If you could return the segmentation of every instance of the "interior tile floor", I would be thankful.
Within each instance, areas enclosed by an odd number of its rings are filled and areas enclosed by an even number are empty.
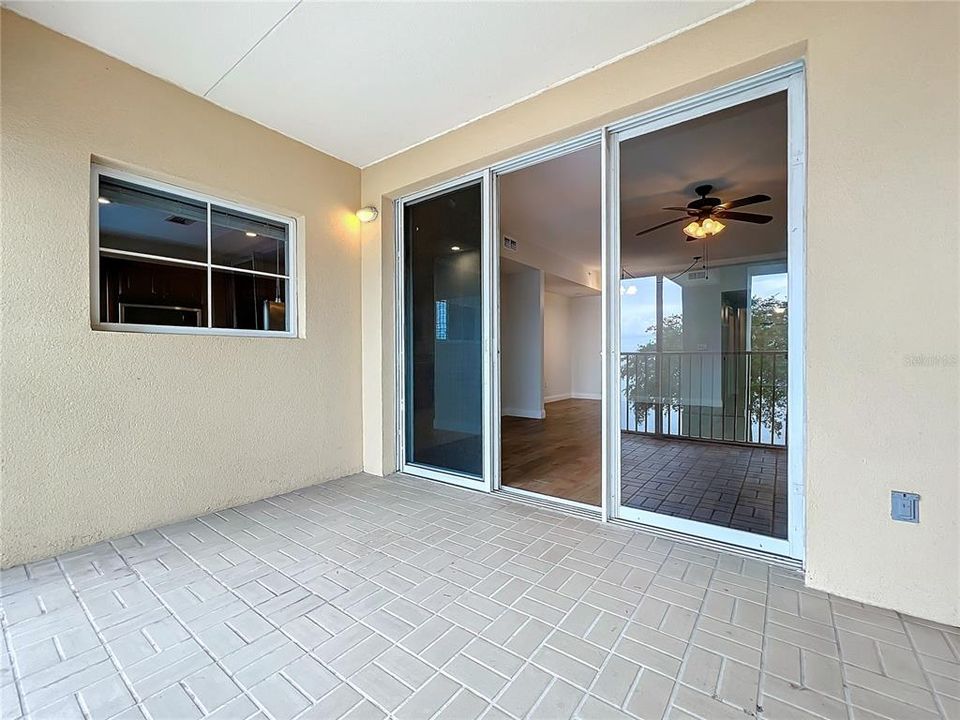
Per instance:
[[[787,450],[778,448],[759,448],[698,441],[662,439],[634,433],[621,433],[621,501],[627,506],[785,539],[787,535]]]
[[[715,720],[753,718],[956,719],[960,713],[960,631],[807,589],[794,570],[429,481],[359,475],[327,483],[2,571],[2,714],[4,718],[272,718],[434,718],[506,720],[513,718],[662,718]]]

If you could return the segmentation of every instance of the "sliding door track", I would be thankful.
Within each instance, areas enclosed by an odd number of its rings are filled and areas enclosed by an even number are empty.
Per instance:
[[[501,486],[498,490],[494,491],[494,495],[530,505],[540,507],[544,509],[557,511],[596,521],[602,521],[602,513],[599,507],[560,498],[553,497],[520,489]]]

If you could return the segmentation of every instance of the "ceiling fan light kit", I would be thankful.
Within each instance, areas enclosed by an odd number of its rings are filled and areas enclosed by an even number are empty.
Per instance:
[[[719,234],[727,225],[721,220],[766,224],[772,220],[773,216],[730,211],[734,208],[770,201],[771,196],[758,194],[723,203],[718,197],[708,197],[714,186],[702,185],[694,189],[699,198],[692,201],[685,207],[668,207],[663,210],[683,212],[685,216],[659,224],[636,233],[637,237],[669,225],[692,219],[683,229],[683,233],[691,240],[703,239]]]
[[[712,218],[707,217],[702,223],[694,221],[683,228],[683,232],[691,239],[701,239],[718,234],[726,227],[726,225]]]

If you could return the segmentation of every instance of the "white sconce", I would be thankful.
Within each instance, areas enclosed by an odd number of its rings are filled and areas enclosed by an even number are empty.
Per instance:
[[[356,217],[363,223],[367,223],[376,219],[379,213],[376,207],[372,206],[365,206],[356,211]]]

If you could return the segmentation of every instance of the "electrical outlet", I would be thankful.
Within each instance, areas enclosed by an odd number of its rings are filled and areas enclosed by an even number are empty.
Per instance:
[[[893,520],[915,523],[919,523],[919,504],[920,498],[919,494],[896,491],[892,491],[891,496],[891,516]]]

